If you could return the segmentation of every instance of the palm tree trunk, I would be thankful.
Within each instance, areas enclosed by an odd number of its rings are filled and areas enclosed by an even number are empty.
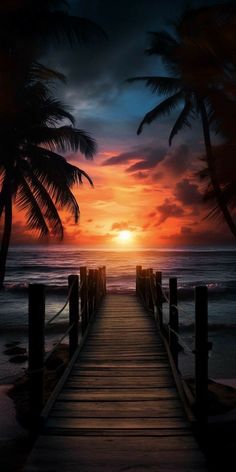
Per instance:
[[[0,262],[0,291],[3,287],[4,282],[6,267],[6,263],[9,246],[11,234],[12,224],[12,197],[10,188],[10,184],[9,186],[9,193],[8,191],[5,198],[4,213],[4,223],[2,239],[1,243]]]
[[[214,158],[211,141],[209,126],[206,108],[203,99],[199,103],[202,123],[205,145],[207,162],[210,176],[212,185],[218,205],[221,210],[225,220],[235,238],[236,238],[236,225],[233,220],[229,210],[223,194],[221,190],[219,182],[216,175]]]

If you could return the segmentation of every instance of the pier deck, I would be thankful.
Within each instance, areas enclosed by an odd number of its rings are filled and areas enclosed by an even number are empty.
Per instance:
[[[74,366],[47,419],[43,434],[38,438],[24,470],[26,472],[122,472],[172,472],[201,472],[206,470],[204,458],[194,437],[180,401],[165,348],[157,331],[153,318],[147,314],[134,295],[118,295],[108,294],[104,299],[82,350]]]

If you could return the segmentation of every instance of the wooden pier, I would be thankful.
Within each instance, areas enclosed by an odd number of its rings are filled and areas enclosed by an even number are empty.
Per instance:
[[[135,295],[121,294],[107,294],[102,300],[81,351],[75,362],[63,387],[57,390],[57,396],[51,407],[42,432],[36,442],[23,472],[116,472],[120,471],[144,472],[148,471],[159,472],[201,472],[206,470],[204,457],[195,439],[181,401],[162,336],[158,332],[155,317],[142,306]]]

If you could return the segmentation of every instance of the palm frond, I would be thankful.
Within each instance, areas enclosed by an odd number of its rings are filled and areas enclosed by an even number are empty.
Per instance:
[[[38,231],[41,238],[47,237],[49,234],[49,229],[47,225],[44,217],[39,205],[23,175],[22,175],[20,180],[20,184],[18,188],[16,203],[20,210],[26,211],[27,225],[30,230],[34,230]]]
[[[66,180],[67,185],[71,186],[77,183],[82,183],[82,178],[83,176],[87,179],[91,186],[93,186],[93,182],[87,173],[78,167],[70,164],[66,161],[64,157],[50,150],[39,146],[28,145],[23,149],[23,154],[29,158],[30,164],[34,171],[38,171],[47,177],[51,178],[52,182],[58,175],[59,180],[64,179]]]
[[[184,94],[183,90],[180,90],[180,91],[170,97],[169,97],[159,104],[149,112],[145,115],[137,130],[137,134],[141,134],[144,124],[149,124],[151,123],[159,117],[165,115],[169,115],[181,102],[184,98]]]
[[[69,210],[73,216],[76,223],[78,220],[80,211],[79,206],[75,198],[70,189],[75,183],[82,183],[82,176],[85,176],[89,180],[92,186],[92,181],[86,173],[77,167],[70,164],[63,158],[61,156],[57,155],[51,151],[39,148],[31,149],[30,156],[30,163],[24,165],[25,172],[33,172],[34,174],[41,183],[57,206],[61,208]]]
[[[31,65],[28,74],[28,79],[29,83],[33,83],[38,80],[42,80],[48,82],[56,80],[58,80],[64,83],[66,83],[66,76],[58,71],[47,67],[40,63],[36,61],[34,61]]]
[[[45,188],[40,181],[33,172],[28,169],[26,178],[29,183],[32,192],[39,206],[42,210],[43,215],[46,220],[50,225],[52,232],[58,239],[62,240],[64,232],[60,216],[54,203],[51,197]]]
[[[138,81],[144,81],[146,82],[146,86],[150,88],[153,94],[154,93],[158,93],[166,95],[179,91],[183,84],[182,83],[180,79],[176,78],[156,76],[145,76],[143,77],[136,77],[127,79],[127,82],[132,83]]]
[[[148,33],[150,40],[150,46],[145,52],[146,54],[151,55],[155,54],[156,55],[172,57],[173,53],[173,49],[178,46],[178,42],[171,34],[166,31],[162,30],[163,31],[152,32],[148,32]]]
[[[173,127],[169,137],[169,145],[171,146],[173,138],[177,135],[177,134],[183,127],[187,127],[191,128],[191,123],[190,125],[189,119],[190,115],[193,110],[191,101],[190,100],[186,100],[185,104],[175,123],[174,127]]]
[[[28,140],[37,145],[44,145],[49,147],[52,151],[56,151],[64,153],[71,150],[75,152],[79,149],[82,154],[84,154],[87,159],[91,159],[96,152],[97,147],[94,139],[89,136],[89,134],[82,130],[76,129],[69,126],[64,126],[57,128],[51,128],[44,126],[40,127],[31,129],[27,134],[28,136]]]
[[[49,97],[42,102],[41,101],[41,106],[37,106],[37,115],[34,114],[36,121],[36,125],[38,121],[38,123],[56,126],[60,121],[65,119],[69,121],[72,125],[76,124],[73,116],[67,109],[66,105],[61,103],[59,100]],[[33,108],[31,112],[34,112]]]

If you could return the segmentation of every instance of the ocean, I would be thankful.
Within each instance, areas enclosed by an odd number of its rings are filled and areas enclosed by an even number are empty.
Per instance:
[[[180,328],[186,342],[192,347],[194,336],[194,287],[198,285],[207,285],[209,292],[209,336],[214,338],[212,356],[214,365],[219,365],[222,372],[223,361],[221,351],[225,354],[231,344],[230,358],[231,362],[230,376],[236,377],[236,368],[232,364],[232,349],[236,349],[236,250],[129,250],[125,251],[99,250],[83,250],[73,247],[68,247],[64,246],[35,246],[11,248],[9,253],[4,291],[0,293],[0,380],[9,369],[8,360],[3,353],[8,343],[17,342],[23,346],[27,347],[27,312],[28,308],[27,289],[29,283],[43,283],[47,286],[46,297],[46,320],[54,315],[61,307],[66,299],[68,275],[78,273],[80,265],[90,268],[106,265],[107,269],[107,290],[113,292],[135,292],[135,265],[141,265],[146,268],[162,271],[164,290],[168,291],[168,278],[175,275],[178,279],[180,318]],[[66,309],[57,321],[58,328],[68,320],[68,310]],[[168,307],[164,304],[164,316],[167,321]],[[19,366],[12,365],[10,369],[14,373]],[[186,361],[183,354],[184,364],[190,365],[191,361]],[[214,354],[214,343],[217,348]]]

